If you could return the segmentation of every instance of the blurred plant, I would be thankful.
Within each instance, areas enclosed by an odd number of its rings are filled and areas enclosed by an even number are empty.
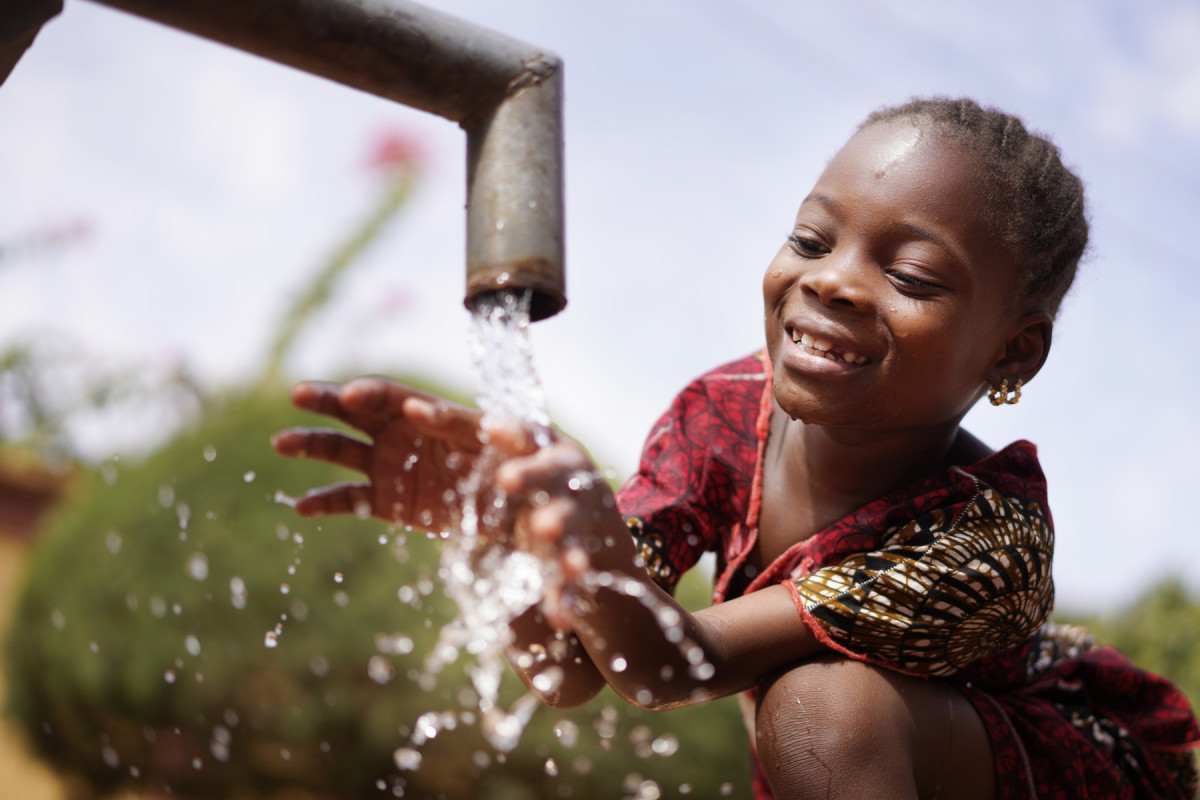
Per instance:
[[[429,797],[517,800],[556,796],[580,798],[655,797],[671,793],[745,797],[749,785],[745,735],[732,700],[655,716],[632,708],[609,695],[571,713],[536,714],[516,751],[496,754],[471,722],[472,691],[459,663],[435,677],[424,674],[423,660],[455,610],[438,589],[435,540],[350,517],[306,522],[277,504],[276,491],[337,481],[341,471],[327,465],[280,459],[267,446],[269,434],[285,426],[315,422],[289,406],[282,385],[284,361],[293,344],[334,293],[338,281],[404,205],[418,176],[419,150],[403,136],[385,135],[374,146],[369,164],[385,179],[383,196],[365,223],[340,246],[283,317],[260,379],[253,386],[213,396],[196,423],[142,461],[107,461],[90,473],[39,540],[7,648],[11,710],[41,755],[95,796],[130,788],[188,798],[308,798]],[[57,406],[58,390],[49,384],[30,395],[45,429],[65,429],[78,410]],[[422,744],[418,758],[404,749],[423,714],[431,714],[441,733]],[[708,588],[693,577],[684,592],[693,606],[704,603]],[[525,692],[510,673],[501,692],[506,703]],[[49,379],[30,366],[23,386]]]
[[[121,416],[142,419],[165,418],[177,424],[201,412],[207,395],[184,364],[178,363],[149,367],[143,364],[117,365],[99,358],[60,336],[44,334],[19,339],[0,352],[0,446],[32,452],[50,463],[89,459],[82,439],[83,429]]]
[[[1187,695],[1194,708],[1200,709],[1200,629],[1200,597],[1191,595],[1180,577],[1168,576],[1144,593],[1127,607],[1109,615],[1087,615],[1064,612],[1057,615],[1085,625],[1099,642],[1113,646],[1128,656],[1139,666],[1171,680]]]
[[[305,419],[276,392],[230,398],[199,426],[138,465],[105,464],[42,537],[8,647],[12,709],[44,758],[102,794],[135,787],[190,798],[252,797],[299,790],[320,798],[392,796],[467,798],[613,798],[637,794],[649,780],[663,787],[696,786],[698,794],[727,782],[747,788],[745,735],[731,704],[653,715],[630,709],[610,695],[579,711],[539,713],[515,752],[500,755],[486,745],[469,715],[474,700],[460,662],[435,677],[424,674],[423,660],[455,610],[437,586],[437,543],[419,532],[389,530],[376,522],[344,517],[308,522],[284,511],[274,500],[276,490],[328,482],[344,475],[336,467],[274,458],[265,445],[270,431]],[[442,731],[420,748],[420,769],[400,770],[394,760],[422,715],[432,713]],[[502,691],[507,703],[524,691],[510,673]],[[698,581],[686,591],[699,603],[708,588]]]
[[[36,229],[5,241],[0,241],[0,269],[4,268],[9,262],[55,250],[67,245],[83,242],[90,238],[94,231],[94,227],[90,218],[78,217],[65,222]]]
[[[405,205],[411,195],[424,161],[420,148],[413,139],[398,131],[390,130],[380,135],[372,146],[368,167],[384,179],[384,190],[381,199],[364,223],[345,240],[315,277],[295,299],[279,324],[273,343],[269,349],[262,376],[263,382],[276,382],[281,379],[286,355],[314,316],[329,303],[338,282]]]

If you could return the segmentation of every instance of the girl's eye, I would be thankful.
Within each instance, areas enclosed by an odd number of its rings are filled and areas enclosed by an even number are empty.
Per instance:
[[[807,257],[813,257],[825,254],[829,252],[825,245],[814,239],[802,236],[796,233],[789,234],[788,240],[796,251],[801,255]]]
[[[942,289],[943,287],[897,270],[889,270],[887,275],[903,289],[918,292],[922,294],[932,293]]]

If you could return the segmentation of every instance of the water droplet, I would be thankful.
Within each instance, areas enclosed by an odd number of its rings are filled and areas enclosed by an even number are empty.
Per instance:
[[[280,593],[286,595],[290,593],[291,588],[289,584],[285,582],[280,585]]]
[[[679,740],[672,734],[665,734],[653,740],[651,747],[654,753],[660,756],[667,757],[674,755],[679,750]]]
[[[422,755],[416,748],[398,748],[394,753],[394,762],[399,770],[414,771],[420,768],[422,761]]]
[[[552,777],[558,776],[559,771],[558,766],[553,758],[547,758],[544,767],[545,774]]]
[[[114,530],[107,532],[105,540],[106,549],[113,555],[119,554],[122,548],[122,537],[117,531]]]
[[[216,741],[210,742],[210,752],[217,761],[224,763],[229,761],[230,757],[230,752],[228,744]]]
[[[719,790],[719,794],[724,797],[731,796],[734,790],[734,786],[732,782],[725,782],[720,785]]]
[[[117,769],[120,765],[120,757],[116,749],[109,745],[104,745],[101,749],[102,759],[108,768]]]
[[[370,678],[378,684],[385,685],[393,679],[395,674],[392,664],[386,659],[379,655],[369,658],[367,671]]]
[[[336,572],[333,577],[335,583],[341,584],[344,580],[344,575],[340,572]]]
[[[213,462],[217,456],[216,448],[210,445],[204,447],[203,452],[203,457],[206,462]]]
[[[281,490],[276,490],[273,496],[273,500],[275,503],[294,508],[297,503],[297,498],[292,497]]]
[[[171,669],[167,669],[164,673],[164,679],[166,683],[171,684],[175,683],[176,679],[176,675],[175,671]]]
[[[565,747],[572,748],[577,744],[579,731],[578,725],[569,719],[563,719],[556,723],[553,730],[556,737]]]
[[[354,504],[354,513],[357,518],[364,520],[369,519],[372,514],[372,507],[369,501],[363,500]]]
[[[244,482],[249,483],[253,482],[256,477],[256,473],[252,470],[248,470],[243,474],[243,478]]]
[[[275,648],[278,643],[278,634],[274,631],[267,631],[264,637],[264,646],[268,648]]]
[[[201,653],[201,645],[197,637],[193,634],[188,634],[185,638],[185,648],[190,655],[197,656]]]
[[[187,561],[186,568],[188,575],[196,581],[202,581],[206,580],[209,574],[209,566],[207,558],[205,554],[197,552],[190,556]]]
[[[58,630],[63,630],[66,623],[65,616],[61,610],[56,608],[51,611],[50,618],[52,625]]]
[[[619,673],[625,671],[628,665],[627,659],[620,655],[615,655],[610,663],[610,668],[615,672]]]
[[[231,604],[236,608],[240,610],[246,608],[247,595],[246,586],[244,580],[239,576],[234,576],[230,581]]]

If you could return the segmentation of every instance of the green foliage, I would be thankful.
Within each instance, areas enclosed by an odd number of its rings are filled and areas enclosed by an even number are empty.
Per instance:
[[[65,505],[37,545],[7,649],[11,708],[43,757],[104,795],[127,785],[194,798],[298,796],[340,798],[390,797],[396,780],[404,782],[404,797],[611,798],[635,794],[639,780],[655,780],[670,797],[685,783],[700,797],[731,780],[742,797],[748,792],[746,740],[732,701],[657,715],[631,709],[610,694],[573,713],[539,710],[517,750],[504,756],[491,751],[469,719],[424,745],[421,769],[400,773],[392,759],[421,713],[470,708],[469,688],[460,664],[438,676],[434,686],[422,677],[422,660],[455,610],[442,595],[436,573],[438,544],[420,533],[391,531],[379,523],[351,518],[304,521],[275,499],[275,494],[353,477],[327,465],[277,458],[267,438],[281,427],[315,422],[286,404],[286,392],[278,388],[226,400],[204,422],[138,464],[104,463]],[[693,580],[685,590],[693,606],[706,602],[703,583]],[[511,674],[502,694],[508,703],[523,692]],[[266,634],[283,620],[276,646],[266,647]]]
[[[1098,642],[1115,646],[1139,666],[1171,680],[1188,696],[1193,708],[1200,708],[1200,623],[1200,598],[1191,597],[1182,581],[1177,578],[1168,578],[1149,590],[1129,607],[1114,614],[1102,616],[1061,615],[1086,626]]]

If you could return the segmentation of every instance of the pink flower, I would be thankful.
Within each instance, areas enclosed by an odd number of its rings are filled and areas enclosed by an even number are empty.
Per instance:
[[[419,141],[406,132],[396,129],[389,129],[377,134],[372,143],[367,163],[369,169],[391,175],[403,172],[417,172],[425,160],[425,154]]]

